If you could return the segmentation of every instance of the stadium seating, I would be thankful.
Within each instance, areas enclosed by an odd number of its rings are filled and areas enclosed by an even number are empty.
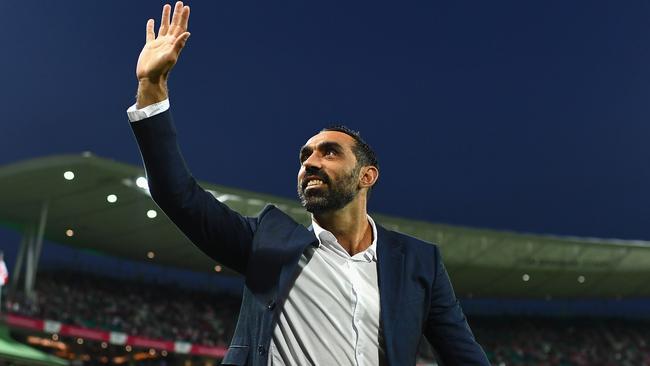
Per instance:
[[[200,292],[173,284],[127,281],[84,273],[58,271],[39,274],[36,290],[36,301],[29,301],[19,292],[13,292],[4,304],[8,313],[42,319],[49,319],[72,325],[158,339],[165,339],[212,346],[226,347],[233,333],[240,299],[222,293]],[[486,317],[473,317],[469,316],[469,320],[476,337],[484,348],[492,364],[497,365],[650,365],[650,321],[594,318]],[[427,342],[422,342],[419,359],[422,364],[435,364],[435,354]]]

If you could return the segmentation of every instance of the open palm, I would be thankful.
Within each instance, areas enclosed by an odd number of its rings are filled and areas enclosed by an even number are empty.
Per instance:
[[[141,52],[138,61],[136,69],[136,75],[139,80],[148,80],[157,83],[162,80],[166,80],[167,76],[174,65],[190,34],[187,30],[190,11],[189,6],[184,6],[182,2],[178,1],[175,5],[173,16],[170,23],[171,6],[167,4],[163,7],[161,22],[157,38],[154,29],[154,19],[149,19],[146,26],[146,43]]]

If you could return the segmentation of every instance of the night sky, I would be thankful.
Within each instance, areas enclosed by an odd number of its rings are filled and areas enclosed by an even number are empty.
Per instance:
[[[643,1],[588,1],[350,2],[193,1],[191,5],[190,38],[170,79],[171,104],[186,160],[198,180],[294,198],[299,146],[324,126],[340,122],[358,130],[378,153],[382,177],[370,201],[370,211],[433,222],[535,233],[650,240],[650,3]],[[0,1],[0,23],[5,31],[0,52],[2,118],[0,140],[0,165],[53,154],[91,152],[99,156],[141,165],[140,156],[124,110],[134,102],[136,60],[144,41],[146,20],[151,17],[159,23],[161,1],[20,1]]]

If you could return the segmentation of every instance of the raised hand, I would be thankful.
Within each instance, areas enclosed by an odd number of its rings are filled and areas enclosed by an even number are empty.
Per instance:
[[[170,71],[176,63],[180,53],[190,35],[187,31],[190,10],[189,6],[185,6],[179,0],[175,5],[174,11],[170,23],[171,7],[168,3],[163,7],[160,27],[157,36],[154,31],[154,19],[149,19],[146,26],[146,43],[140,54],[136,69],[136,75],[139,81],[138,100],[138,109],[148,105],[167,98],[166,82]]]

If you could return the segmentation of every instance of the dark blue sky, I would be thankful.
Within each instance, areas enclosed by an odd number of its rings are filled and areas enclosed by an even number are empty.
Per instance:
[[[371,209],[387,214],[444,223],[531,232],[650,240],[650,6],[646,1],[442,2],[332,2],[196,1],[191,4],[190,39],[173,74],[170,86],[174,114],[186,160],[198,179],[294,198],[299,147],[321,127],[337,122],[357,128],[378,152],[381,166],[381,180],[371,200]],[[1,126],[0,165],[43,155],[89,151],[102,156],[140,165],[140,157],[124,111],[132,103],[136,85],[134,72],[147,18],[160,16],[160,1],[0,1],[0,23],[6,31],[2,43],[0,99],[4,110]]]

